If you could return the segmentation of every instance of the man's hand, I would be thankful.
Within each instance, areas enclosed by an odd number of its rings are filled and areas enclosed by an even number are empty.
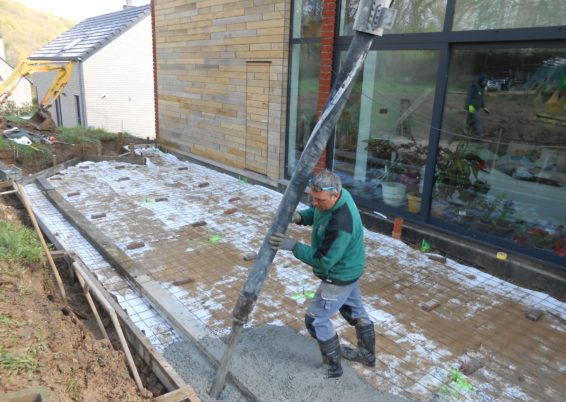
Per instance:
[[[269,243],[274,250],[280,249],[285,250],[293,251],[296,245],[297,241],[291,237],[281,233],[274,233],[269,239]]]
[[[293,223],[297,224],[301,224],[302,220],[302,216],[297,212],[295,211],[293,214],[291,221]]]

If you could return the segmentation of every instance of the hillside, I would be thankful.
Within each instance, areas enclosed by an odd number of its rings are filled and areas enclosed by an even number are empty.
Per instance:
[[[15,1],[9,0],[0,0],[0,34],[4,40],[6,56],[7,61],[13,66],[53,39],[74,26],[77,22],[54,16],[50,14],[31,9]]]

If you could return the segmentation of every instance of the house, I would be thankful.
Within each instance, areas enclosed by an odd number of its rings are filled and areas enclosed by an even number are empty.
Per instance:
[[[6,102],[12,102],[17,107],[31,106],[34,96],[35,89],[31,81],[26,78],[22,78],[19,82]],[[9,75],[13,72],[14,68],[6,60],[4,44],[3,40],[0,36],[0,83],[5,81]]]
[[[564,275],[566,271],[566,136],[566,36],[566,7],[563,0],[551,0],[545,9],[523,2],[480,2],[448,0],[427,2],[403,0],[393,2],[398,14],[391,30],[374,40],[364,65],[319,166],[338,173],[358,204],[372,215],[398,216],[421,230],[443,232],[457,238],[525,256]],[[153,0],[158,102],[159,140],[173,150],[212,165],[274,186],[290,180],[354,35],[353,25],[359,1],[291,0],[188,2]],[[394,202],[387,198],[383,181],[395,182],[400,192]],[[482,97],[489,112],[478,106],[472,109],[471,88],[476,98]],[[496,88],[481,88],[479,76],[487,78],[486,82],[504,82]],[[420,202],[409,207],[409,197]]]
[[[60,125],[70,127],[78,125],[103,129],[113,132],[125,132],[141,138],[155,138],[154,82],[153,75],[152,25],[149,4],[140,7],[124,6],[123,10],[86,19],[35,52],[29,58],[33,60],[44,60],[59,63],[74,63],[72,76],[62,94],[54,103],[51,109],[52,118]],[[40,98],[46,93],[53,81],[55,73],[36,73],[32,78],[37,87]]]

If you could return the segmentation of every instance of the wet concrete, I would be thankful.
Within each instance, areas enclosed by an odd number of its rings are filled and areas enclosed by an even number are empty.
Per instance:
[[[231,370],[258,401],[309,401],[341,402],[346,400],[361,401],[405,401],[406,399],[378,391],[360,378],[347,361],[343,362],[344,375],[336,379],[328,379],[321,358],[317,343],[312,339],[306,338],[289,327],[268,325],[258,328],[249,328],[243,331],[241,339],[236,348],[231,361]],[[167,347],[163,353],[179,374],[192,385],[204,401],[210,400],[208,393],[214,379],[215,372],[209,362],[199,354],[192,342],[181,342]],[[237,391],[229,381],[218,399],[225,401],[235,401],[246,400],[243,394]]]

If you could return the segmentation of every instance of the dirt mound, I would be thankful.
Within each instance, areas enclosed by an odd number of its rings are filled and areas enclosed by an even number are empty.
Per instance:
[[[129,373],[124,353],[119,349],[108,324],[107,328],[113,343],[102,338],[79,284],[71,284],[64,261],[60,262],[59,270],[65,280],[68,303],[64,303],[60,298],[50,271],[44,263],[27,263],[11,261],[9,257],[1,257],[0,262],[0,401],[3,393],[24,390],[31,387],[42,386],[50,389],[52,401],[140,401],[151,400],[152,394],[159,395],[165,390],[149,370],[141,369],[142,380],[152,392],[145,390],[140,393]],[[14,195],[0,196],[0,221],[12,224],[0,235],[7,240],[16,226],[28,223],[28,218],[22,205]],[[0,250],[4,254],[7,250],[5,243]],[[110,322],[103,315],[103,321]]]

